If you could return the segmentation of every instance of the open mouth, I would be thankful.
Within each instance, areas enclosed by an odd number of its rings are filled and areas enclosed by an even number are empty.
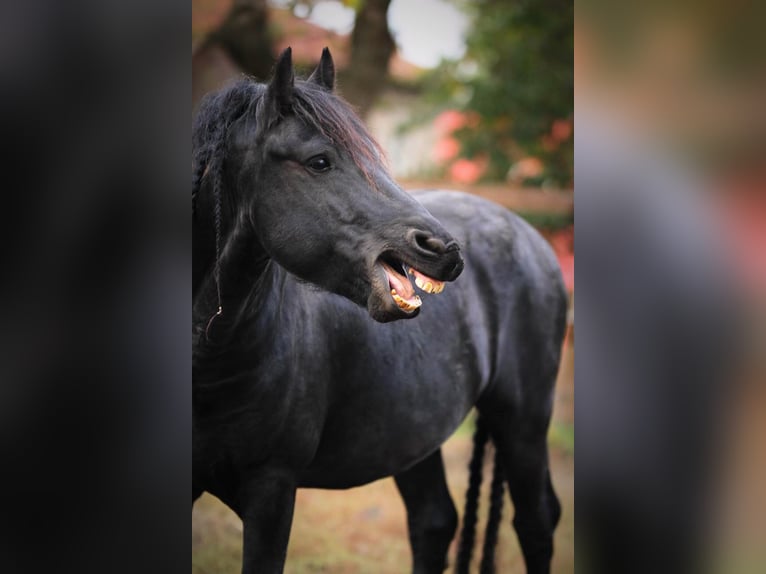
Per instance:
[[[413,267],[407,265],[389,256],[379,260],[379,264],[385,274],[391,298],[398,308],[409,314],[414,313],[422,304],[422,300],[416,292],[410,279],[410,275],[414,280],[415,286],[422,291],[429,294],[437,294],[442,292],[445,286],[444,282],[432,278],[424,274]]]

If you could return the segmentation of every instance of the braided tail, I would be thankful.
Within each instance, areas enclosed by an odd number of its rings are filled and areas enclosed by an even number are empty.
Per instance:
[[[480,416],[477,421],[473,439],[473,450],[471,460],[469,464],[469,484],[467,489],[463,522],[455,569],[455,574],[469,574],[469,570],[475,541],[479,497],[483,475],[483,460],[486,445],[490,437],[486,425]],[[502,517],[505,477],[502,463],[499,451],[495,450],[490,505],[485,534],[482,560],[480,570],[481,574],[494,574],[494,568],[495,548],[497,544],[499,527]]]
[[[467,489],[463,522],[455,569],[456,574],[468,574],[474,545],[478,508],[478,501],[482,479],[482,469],[485,446],[489,437],[488,430],[480,416],[476,423],[476,428],[473,438],[473,451],[471,460],[469,464],[469,484]]]
[[[489,513],[485,534],[482,559],[480,571],[481,574],[494,574],[495,569],[494,565],[495,549],[497,544],[499,527],[502,517],[505,477],[500,452],[496,448],[495,452],[490,504]]]

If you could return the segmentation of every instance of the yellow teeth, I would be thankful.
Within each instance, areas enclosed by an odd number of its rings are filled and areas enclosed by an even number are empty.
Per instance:
[[[410,267],[409,273],[414,276],[416,286],[422,290],[430,294],[437,294],[442,292],[444,288],[444,282],[427,280],[423,278]]]
[[[406,311],[410,312],[416,309],[421,306],[422,302],[420,298],[416,295],[413,301],[409,302],[404,299],[396,293],[396,291],[392,289],[392,297],[398,307]]]

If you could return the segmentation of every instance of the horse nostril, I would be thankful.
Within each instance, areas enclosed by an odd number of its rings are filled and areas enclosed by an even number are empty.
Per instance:
[[[450,246],[446,245],[443,241],[435,237],[419,231],[415,231],[411,237],[418,248],[429,253],[441,255],[450,250]],[[450,241],[450,245],[454,243],[454,241]]]

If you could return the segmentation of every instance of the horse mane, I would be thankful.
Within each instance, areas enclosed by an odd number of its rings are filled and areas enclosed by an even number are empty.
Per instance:
[[[253,102],[258,100],[265,91],[265,86],[250,81],[240,80],[223,90],[206,95],[201,102],[192,128],[192,197],[196,197],[204,177],[209,176],[215,183],[222,168],[226,139],[229,128],[234,121],[243,115]]]
[[[265,86],[250,81],[240,80],[224,90],[209,94],[202,100],[192,129],[192,213],[195,241],[193,263],[193,295],[197,292],[212,255],[214,259],[214,270],[218,301],[218,315],[221,311],[220,270],[223,170],[228,131],[233,122],[243,115],[265,92]],[[214,253],[210,254],[206,246],[196,247],[201,233],[195,228],[198,224],[197,213],[198,196],[203,181],[206,177],[211,182],[215,241]]]

